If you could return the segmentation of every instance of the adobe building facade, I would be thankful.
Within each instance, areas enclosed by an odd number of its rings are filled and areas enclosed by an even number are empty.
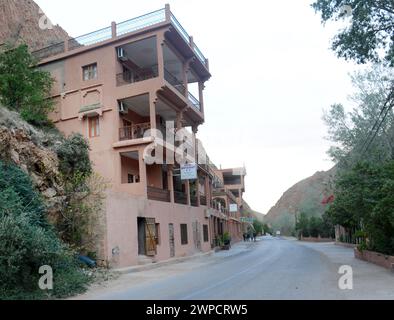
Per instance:
[[[235,242],[241,239],[243,227],[240,218],[244,185],[244,175],[238,175],[231,181],[229,171],[218,170],[210,161],[196,136],[199,126],[204,123],[204,86],[211,76],[208,61],[166,5],[163,9],[126,21],[78,38],[69,39],[32,53],[39,59],[39,67],[50,72],[56,81],[51,94],[56,106],[51,116],[58,129],[65,134],[80,133],[88,139],[91,149],[90,155],[95,171],[111,184],[105,202],[106,232],[100,259],[112,267],[119,268],[206,252],[218,245],[218,238],[228,231]],[[174,150],[180,150],[198,164],[196,180],[182,180],[180,164],[174,161]],[[147,155],[156,157],[161,154],[164,161],[153,163],[147,161]],[[186,129],[187,133],[181,142],[173,137]]]

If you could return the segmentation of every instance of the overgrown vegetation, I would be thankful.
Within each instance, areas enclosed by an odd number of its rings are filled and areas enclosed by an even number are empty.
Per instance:
[[[104,180],[99,176],[93,173],[92,166],[89,157],[89,145],[83,136],[79,134],[74,134],[65,140],[56,150],[59,158],[59,169],[62,175],[65,193],[64,205],[62,210],[60,219],[56,222],[56,227],[61,237],[64,241],[83,254],[96,260],[98,247],[103,230],[103,221],[102,206],[104,198],[104,192],[107,186]]]
[[[103,232],[103,217],[102,207],[106,185],[102,178],[94,174],[89,157],[89,145],[82,135],[74,134],[67,138],[58,132],[51,134],[53,126],[47,115],[52,109],[52,102],[48,97],[51,90],[52,80],[49,74],[36,68],[36,62],[28,51],[27,47],[22,45],[16,48],[7,47],[6,51],[0,53],[0,103],[9,109],[18,112],[23,119],[34,126],[28,125],[17,117],[8,120],[12,127],[26,132],[26,138],[43,149],[48,148],[48,152],[56,152],[59,163],[55,162],[53,172],[56,178],[50,181],[56,181],[56,196],[62,201],[56,217],[52,217],[49,224],[47,208],[39,192],[35,190],[28,174],[9,162],[0,161],[0,299],[21,299],[60,298],[83,292],[89,280],[78,262],[78,255],[87,255],[94,259],[98,258]],[[39,268],[46,265],[52,267],[54,274],[54,289],[50,291],[38,290]],[[10,161],[9,150],[1,158],[6,161]],[[25,171],[36,169],[25,166]],[[35,172],[29,172],[33,177]],[[50,189],[51,185],[45,187]]]
[[[27,45],[21,45],[15,48],[8,46],[0,53],[0,103],[12,110],[19,112],[23,119],[31,124],[42,127],[47,127],[52,125],[48,118],[48,114],[53,108],[53,103],[51,99],[48,99],[53,82],[50,73],[43,71],[36,67],[37,62],[29,52]]]
[[[394,27],[394,3],[390,0],[347,1],[325,0],[317,0],[313,5],[316,11],[321,13],[323,22],[345,18],[350,15],[347,28],[343,29],[334,40],[333,48],[339,56],[361,63],[380,63],[372,68],[355,74],[352,80],[357,93],[351,98],[356,105],[352,112],[346,112],[342,104],[334,104],[324,118],[329,128],[329,138],[334,144],[329,153],[339,168],[334,187],[335,201],[328,208],[327,215],[332,222],[345,228],[346,234],[341,236],[342,240],[349,239],[358,243],[360,249],[367,249],[394,255],[394,112],[394,43],[393,39]]]
[[[77,264],[75,253],[59,240],[55,231],[45,218],[45,206],[39,194],[33,188],[30,178],[21,170],[14,165],[6,164],[0,161],[0,280],[0,299],[31,299],[55,297],[59,298],[84,291],[89,279],[82,271]],[[40,277],[39,268],[46,265],[52,266],[54,278],[54,286],[53,291],[43,291],[39,289],[38,282]]]

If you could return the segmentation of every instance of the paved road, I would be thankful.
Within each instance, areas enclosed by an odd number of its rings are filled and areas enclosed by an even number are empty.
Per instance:
[[[168,266],[164,266],[159,269],[125,275],[103,287],[94,288],[77,299],[118,300],[140,299],[149,300],[164,300],[168,299],[181,300],[249,299],[253,300],[290,299],[394,299],[394,273],[372,264],[354,259],[353,250],[331,244],[300,243],[296,241],[266,237],[255,243],[243,243],[236,245],[230,252],[220,252],[212,256]],[[354,273],[354,289],[345,291],[339,289],[338,281],[341,276],[338,272],[340,265],[351,265]]]

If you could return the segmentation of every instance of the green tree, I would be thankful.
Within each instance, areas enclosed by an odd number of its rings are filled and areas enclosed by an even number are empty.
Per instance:
[[[376,65],[366,70],[355,73],[352,77],[352,82],[356,92],[351,97],[352,102],[357,106],[350,112],[345,112],[345,107],[341,104],[335,104],[325,113],[323,118],[328,128],[328,138],[334,144],[328,152],[333,161],[339,164],[341,168],[350,168],[359,160],[366,160],[376,163],[383,163],[389,159],[394,159],[394,114],[392,110],[389,111],[377,135],[369,147],[368,153],[365,152],[365,143],[369,135],[377,120],[382,119],[381,114],[382,109],[388,99],[394,83],[394,73],[393,69],[384,67],[380,65]]]
[[[394,67],[394,2],[390,0],[316,0],[312,5],[316,12],[320,12],[323,24],[330,20],[338,21],[344,19],[349,19],[348,27],[342,30],[335,38],[333,42],[332,47],[339,57],[355,60],[357,63],[376,62],[384,61]]]
[[[50,73],[41,70],[37,66],[37,62],[30,53],[26,45],[21,45],[15,48],[7,47],[5,51],[0,52],[0,102],[5,106],[20,113],[23,119],[32,124],[38,126],[46,126],[50,125],[47,115],[53,108],[53,103],[51,99],[48,99],[53,82]]]
[[[309,229],[309,219],[306,213],[304,212],[302,212],[299,216],[296,223],[296,231],[297,231],[299,236],[308,237],[310,236]]]
[[[263,234],[264,229],[263,227],[263,223],[257,220],[255,220],[253,224],[255,230],[257,234]]]

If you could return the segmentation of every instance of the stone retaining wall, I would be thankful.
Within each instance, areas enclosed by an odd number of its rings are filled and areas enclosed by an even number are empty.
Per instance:
[[[390,256],[382,254],[375,252],[365,250],[363,251],[359,251],[356,247],[354,250],[356,258],[362,260],[373,263],[380,266],[390,270],[394,272],[394,256]]]

